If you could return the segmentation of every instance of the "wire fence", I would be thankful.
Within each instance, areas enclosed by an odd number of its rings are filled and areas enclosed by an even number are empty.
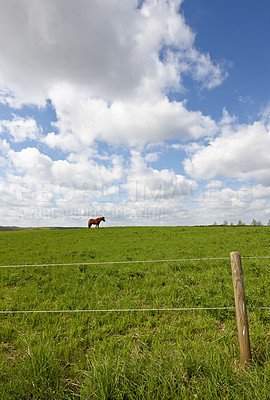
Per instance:
[[[50,313],[114,313],[135,312],[133,313],[142,312],[153,312],[176,311],[196,311],[219,310],[235,310],[235,307],[192,307],[188,308],[156,308],[126,309],[101,309],[97,310],[93,309],[85,310],[6,310],[0,311],[0,314],[29,314],[37,313],[41,314]],[[270,310],[270,307],[247,307],[247,309],[252,310],[256,309],[259,310]]]
[[[146,263],[153,263],[176,262],[200,261],[223,260],[230,260],[230,257],[215,257],[211,258],[190,258],[174,259],[152,260],[136,260],[114,261],[90,262],[65,263],[57,263],[31,264],[9,265],[4,265],[0,266],[0,268],[19,268],[42,267],[66,266],[97,265],[127,264]],[[270,256],[241,256],[242,259],[270,259]]]
[[[235,310],[235,306],[231,306],[227,307],[193,307],[171,308],[155,308],[121,309],[93,309],[71,310],[0,310],[0,314],[31,314],[38,313],[36,314],[57,313],[120,313],[131,312],[135,313],[140,312],[152,312],[187,311],[228,310]],[[137,260],[115,261],[89,262],[67,263],[34,264],[8,265],[2,265],[0,268],[19,268],[42,267],[67,266],[98,265],[126,264],[145,263],[154,263],[177,262],[200,261],[223,260],[230,260],[230,257],[214,257],[210,258],[189,258],[175,259],[153,260]],[[242,259],[270,259],[270,256],[243,256]],[[270,307],[266,306],[267,307],[246,307],[250,310],[270,310]]]

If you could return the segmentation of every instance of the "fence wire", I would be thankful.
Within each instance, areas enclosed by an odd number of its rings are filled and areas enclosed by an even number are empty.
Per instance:
[[[32,264],[10,265],[4,265],[0,266],[0,268],[20,268],[39,267],[43,267],[66,266],[71,266],[94,265],[100,265],[125,264],[148,263],[153,263],[176,262],[200,261],[221,260],[230,260],[230,257],[216,257],[212,258],[191,258],[175,259],[153,260],[139,260],[113,261],[91,262],[64,263],[59,263],[37,264]],[[270,259],[270,256],[241,256],[241,259]]]
[[[38,314],[45,313],[108,313],[121,312],[119,313],[128,312],[151,312],[174,311],[196,311],[219,310],[235,310],[235,307],[192,307],[188,308],[156,308],[148,309],[150,308],[134,309],[92,309],[86,310],[88,309],[82,310],[6,310],[0,311],[0,314],[21,314],[40,313]],[[270,307],[247,307],[247,309],[252,310],[256,309],[257,310],[270,310]]]
[[[219,310],[235,310],[235,306],[231,307],[206,307],[172,308],[159,308],[123,309],[96,309],[74,310],[0,310],[0,314],[30,314],[37,313],[41,314],[46,313],[112,313],[116,312],[120,313],[127,312],[151,312],[174,311],[196,311]],[[8,265],[2,265],[0,268],[18,268],[41,267],[66,266],[96,265],[128,264],[143,263],[151,263],[174,262],[202,261],[219,260],[230,260],[230,257],[214,257],[210,258],[190,258],[176,259],[154,260],[132,260],[120,261],[98,262],[65,263],[37,264]],[[241,256],[241,259],[270,259],[270,256]],[[246,307],[250,310],[270,310],[270,307]]]

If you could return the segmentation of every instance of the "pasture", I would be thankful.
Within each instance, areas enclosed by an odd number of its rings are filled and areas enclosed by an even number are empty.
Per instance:
[[[270,375],[270,310],[248,309],[252,364],[244,367],[239,364],[239,349],[235,310],[143,311],[1,314],[0,331],[1,352],[0,359],[0,391],[4,400],[29,399],[67,400],[76,399],[208,399],[269,399]],[[53,230],[36,230],[0,232],[0,265],[50,264],[77,263],[73,265],[40,266],[13,268],[0,268],[0,310],[105,310],[218,307],[235,306],[229,256],[231,251],[239,251],[242,257],[269,256],[270,227],[214,227],[141,227]],[[270,259],[242,259],[247,307],[270,306]],[[113,261],[166,260],[229,257],[225,260],[203,260],[150,263],[109,264]],[[83,265],[89,262],[102,264]]]

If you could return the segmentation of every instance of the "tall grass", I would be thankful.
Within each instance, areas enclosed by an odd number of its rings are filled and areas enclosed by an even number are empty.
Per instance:
[[[3,399],[214,399],[268,399],[270,370],[269,359],[269,310],[248,310],[253,361],[251,366],[240,366],[235,310],[203,311],[163,311],[99,313],[21,314],[2,314],[0,326],[1,353],[0,358],[0,388]],[[20,268],[0,268],[0,292],[1,310],[51,310],[197,307],[234,306],[230,260],[199,261],[128,264],[87,265]],[[0,265],[86,262],[218,257],[229,257],[230,251],[238,251],[244,256],[269,256],[269,227],[152,228],[102,228],[94,230],[36,231],[0,232]],[[247,306],[270,306],[269,284],[270,259],[243,259],[243,265]]]

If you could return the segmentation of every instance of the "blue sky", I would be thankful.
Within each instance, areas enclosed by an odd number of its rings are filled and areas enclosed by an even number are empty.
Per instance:
[[[107,226],[130,225],[195,225],[242,221],[249,224],[253,218],[267,225],[270,217],[270,105],[269,84],[270,50],[268,45],[270,5],[267,0],[252,1],[180,0],[112,0],[108,1],[68,0],[28,0],[0,0],[0,196],[1,200],[0,225],[43,226],[86,226],[89,218],[105,215]]]
[[[196,46],[205,51],[209,51],[212,58],[216,60],[224,60],[228,62],[227,69],[229,76],[219,88],[206,96],[203,102],[196,102],[196,94],[190,103],[192,107],[202,107],[205,113],[209,113],[217,119],[220,115],[220,111],[224,106],[231,114],[237,114],[240,121],[249,122],[249,118],[256,118],[257,113],[261,111],[261,107],[267,105],[269,101],[269,74],[270,54],[267,38],[270,34],[269,16],[270,6],[268,0],[262,0],[257,3],[243,0],[221,2],[213,0],[202,1],[198,0],[189,0],[184,2],[182,8],[188,24],[196,33]]]

